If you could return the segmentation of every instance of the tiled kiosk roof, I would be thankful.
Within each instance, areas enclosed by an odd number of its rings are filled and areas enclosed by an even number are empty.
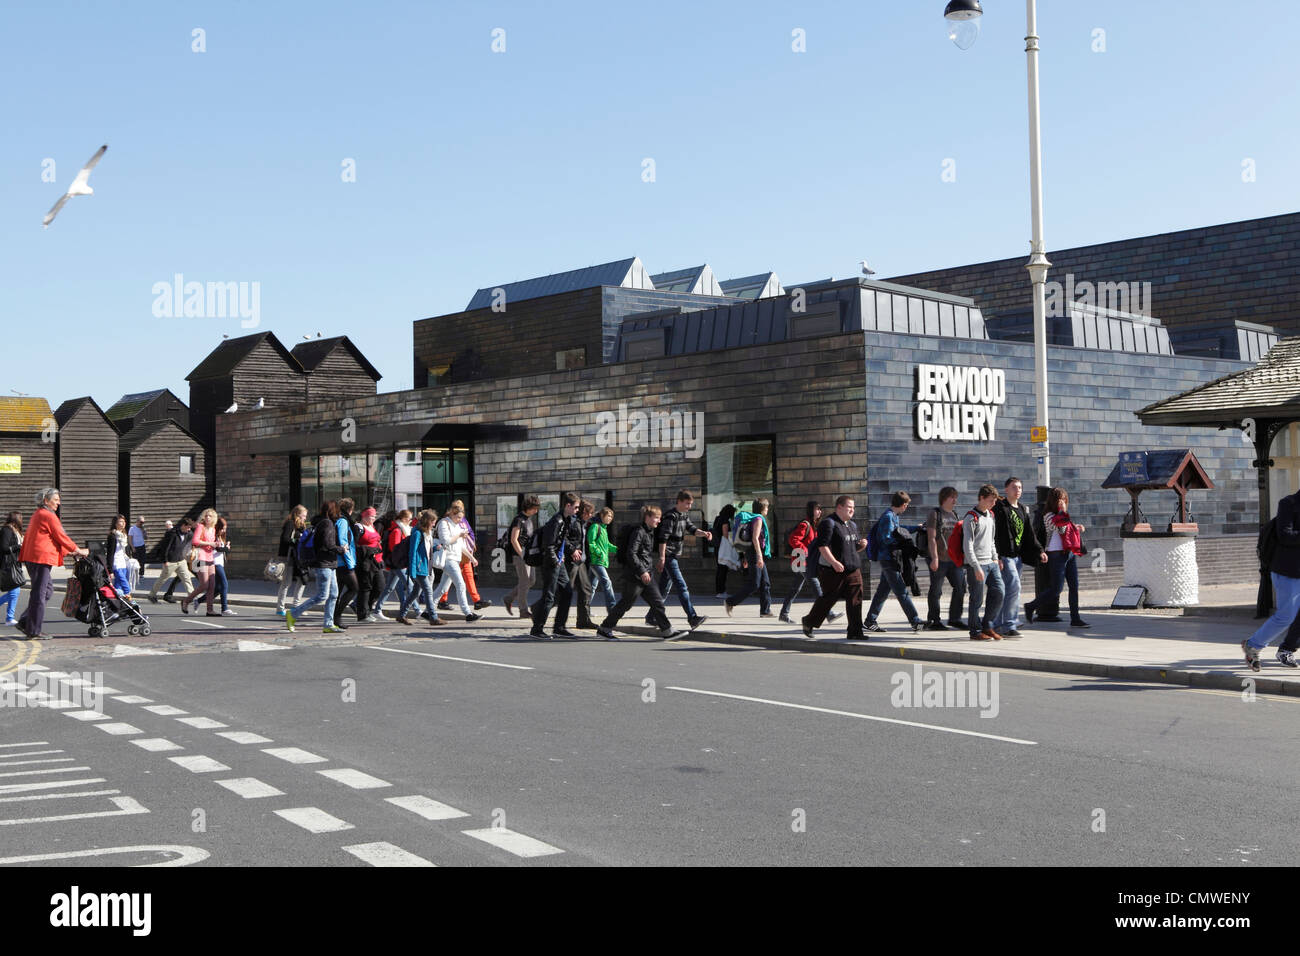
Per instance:
[[[1143,408],[1136,413],[1142,422],[1149,425],[1221,425],[1234,427],[1245,418],[1300,419],[1300,336],[1281,339],[1255,367],[1225,376]]]

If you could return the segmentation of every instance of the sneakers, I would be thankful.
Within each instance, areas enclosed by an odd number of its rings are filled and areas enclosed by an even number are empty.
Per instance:
[[[488,599],[481,599],[474,603],[474,610],[480,610],[492,605],[492,601]]]
[[[1023,634],[1015,628],[1010,628],[1000,633],[1003,639],[1019,639],[1023,637]]]
[[[885,630],[876,621],[866,621],[863,626],[863,630],[867,632],[882,632]]]
[[[1081,618],[1070,621],[1070,627],[1074,628],[1085,629],[1090,627],[1091,625],[1082,619]]]
[[[924,623],[919,618],[911,623],[911,627],[914,633],[920,631],[924,627]]]
[[[609,629],[602,626],[597,626],[597,635],[607,641],[615,641],[619,639],[612,630]]]
[[[237,612],[232,609],[223,609],[221,613],[222,616],[236,616]]]
[[[803,617],[800,622],[802,631],[806,638],[813,639],[814,635],[812,626],[808,622],[807,617]]]
[[[286,628],[289,632],[293,632],[295,629],[295,620],[292,612],[286,610],[284,613]]]
[[[1300,667],[1300,660],[1297,660],[1295,653],[1287,650],[1279,650],[1277,653],[1277,661],[1287,667],[1295,668]]]
[[[924,626],[926,630],[935,631],[945,631],[949,629],[949,626],[942,623],[942,622],[935,620],[927,622]]]
[[[376,610],[371,614],[372,619],[378,622],[387,622],[393,620],[393,619],[382,612],[382,610]]]
[[[794,623],[788,614],[783,612],[779,616],[779,620],[781,623],[792,624]]]
[[[342,628],[331,623],[326,623],[322,630],[322,634],[331,634],[342,633]]]
[[[548,641],[553,639],[543,631],[537,628],[533,628],[529,633],[530,638],[535,640]]]
[[[689,630],[679,629],[675,630],[671,628],[659,631],[659,636],[666,641],[673,641],[681,639],[689,634]]]
[[[277,609],[275,613],[277,617],[284,618],[286,615],[286,609],[282,608]]]
[[[465,615],[465,621],[469,623],[475,622],[481,619],[482,615],[476,613],[473,613]]]
[[[154,604],[158,604],[158,597],[154,594],[151,593],[149,596],[149,600]]]
[[[567,638],[574,638],[578,636],[566,628],[567,627],[558,626],[553,628],[552,633],[554,637]]]
[[[694,621],[689,623],[690,629],[694,630],[709,619],[707,616],[701,615],[696,617]],[[791,623],[788,618],[784,619],[789,623]]]
[[[773,612],[769,611],[767,612],[761,612],[759,617],[766,618],[774,617],[775,615]]]
[[[830,611],[827,616],[827,622],[833,622],[843,616],[842,612]]]
[[[1242,640],[1241,645],[1245,658],[1245,663],[1249,666],[1251,670],[1257,672],[1261,670],[1259,654],[1259,650],[1251,646],[1248,640]]]

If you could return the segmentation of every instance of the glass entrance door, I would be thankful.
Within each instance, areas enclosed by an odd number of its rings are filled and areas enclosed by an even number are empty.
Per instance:
[[[474,513],[472,462],[472,450],[468,448],[442,447],[424,447],[422,454],[423,478],[423,506],[435,509],[441,518],[445,513],[451,502],[458,499],[464,502],[467,516],[472,524]]]

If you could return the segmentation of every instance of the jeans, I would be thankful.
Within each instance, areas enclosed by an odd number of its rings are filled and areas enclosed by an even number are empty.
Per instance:
[[[960,621],[964,607],[964,600],[966,593],[966,580],[961,568],[948,560],[941,558],[938,570],[930,572],[930,584],[927,597],[928,619],[932,622],[941,622],[941,607],[943,587],[945,580],[952,586],[952,593],[949,603],[948,622]]]
[[[454,583],[457,597],[462,613],[468,616],[473,613],[473,606],[468,602],[466,584],[461,568],[459,564],[448,561],[444,568],[441,581],[437,589],[433,594],[435,600],[441,599],[443,595],[447,593]],[[431,605],[431,609],[436,613],[436,605]]]
[[[541,568],[543,581],[543,593],[534,607],[532,617],[534,631],[541,631],[545,626],[550,609],[554,605],[556,609],[555,628],[564,628],[572,599],[572,587],[565,561],[553,565],[545,562]]]
[[[387,578],[386,585],[375,605],[376,612],[380,612],[385,601],[396,592],[398,597],[400,607],[405,605],[408,591],[406,570],[402,569],[388,569],[385,573]]]
[[[862,621],[862,598],[864,586],[860,567],[836,573],[830,566],[819,566],[818,578],[821,594],[803,622],[814,628],[819,627],[828,617],[834,605],[843,596],[848,616],[847,640],[859,640],[863,638]]]
[[[688,587],[679,566],[678,556],[666,555],[664,567],[659,579],[659,589],[665,600],[675,586],[678,591],[679,602],[690,623],[694,623],[699,616],[692,604]]]
[[[357,578],[355,570],[340,566],[335,569],[336,578],[339,595],[334,609],[333,622],[336,627],[341,625],[343,613],[351,600],[357,596],[358,590]]]
[[[897,563],[892,558],[880,561],[881,578],[874,595],[866,617],[866,622],[874,624],[888,596],[892,592],[900,603],[909,622],[914,624],[920,621],[919,615],[903,580],[901,571]]]
[[[22,589],[20,588],[15,588],[0,595],[0,607],[6,608],[5,624],[14,623],[17,600]]]
[[[995,620],[1000,611],[1005,594],[1002,576],[997,563],[990,563],[978,566],[985,576],[983,581],[976,580],[975,567],[966,564],[967,585],[969,590],[968,627],[971,635],[976,635],[985,630],[992,629]],[[984,601],[986,588],[989,599]],[[981,617],[981,605],[985,606]]]
[[[994,630],[1000,633],[1016,628],[1020,611],[1021,577],[1023,562],[1021,558],[1001,557],[1000,562],[1005,594],[1001,609],[994,624]]]
[[[609,573],[609,568],[604,566],[591,565],[592,579],[589,597],[589,603],[594,600],[597,588],[602,589],[607,615],[617,602]]]
[[[771,610],[771,586],[767,563],[760,568],[755,560],[751,559],[746,570],[746,579],[745,584],[739,594],[728,598],[727,604],[733,606],[740,604],[752,594],[758,591],[759,597],[761,614],[769,614]]]
[[[46,605],[53,593],[52,565],[24,562],[30,583],[30,593],[28,606],[18,622],[19,629],[31,637],[41,634],[44,623],[44,616]]]
[[[804,573],[799,576],[797,583],[793,590],[783,603],[780,613],[782,617],[788,616],[793,602],[797,599],[805,584],[811,584],[816,599],[823,597],[823,590],[818,577],[816,566],[808,565]],[[833,620],[836,615],[832,611],[830,616]]]
[[[1069,605],[1072,622],[1079,620],[1078,587],[1078,573],[1076,556],[1071,552],[1060,550],[1048,552],[1050,577],[1048,589],[1026,605],[1029,610],[1036,612],[1040,602],[1057,601],[1063,585],[1068,582],[1069,594]]]
[[[644,583],[629,564],[628,571],[623,580],[623,592],[620,599],[609,611],[601,627],[608,629],[615,627],[621,618],[633,605],[639,596],[644,595],[651,608],[650,613],[651,623],[663,632],[671,631],[671,625],[667,616],[664,601],[652,572],[649,583]]]
[[[398,618],[405,618],[408,608],[417,604],[422,597],[430,614],[430,620],[438,620],[437,609],[437,602],[434,595],[431,575],[417,578],[410,578],[410,587],[404,587],[402,601],[399,611]]]
[[[229,589],[228,580],[224,569],[224,565],[215,565],[215,569],[216,593],[221,603],[221,608],[224,613],[228,608],[228,599]]]
[[[1264,622],[1248,640],[1248,644],[1257,650],[1264,649],[1295,624],[1300,613],[1300,578],[1293,578],[1273,572],[1271,576],[1277,608],[1273,615]],[[1300,633],[1300,628],[1288,634],[1288,639],[1282,648],[1290,650],[1295,649],[1287,646],[1291,641],[1293,634]]]
[[[324,601],[324,615],[323,626],[329,626],[332,622],[339,594],[336,574],[334,568],[313,568],[312,572],[316,583],[316,591],[308,598],[287,612],[296,617],[306,610]]]

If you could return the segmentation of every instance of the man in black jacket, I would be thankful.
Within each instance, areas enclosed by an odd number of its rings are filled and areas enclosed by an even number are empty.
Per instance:
[[[994,519],[995,546],[999,559],[1005,594],[1001,609],[995,616],[993,631],[1004,637],[1020,637],[1016,624],[1020,612],[1021,576],[1024,565],[1036,565],[1048,561],[1044,546],[1037,536],[1027,508],[1019,502],[1024,488],[1021,480],[1013,476],[1007,479],[1004,489],[1005,497],[998,500],[993,509]]]
[[[658,590],[666,598],[676,585],[680,604],[693,631],[708,618],[697,613],[692,603],[688,587],[679,565],[686,534],[712,541],[712,533],[695,526],[688,514],[694,500],[691,491],[683,489],[678,492],[675,506],[664,514],[655,532],[655,544],[657,551],[656,569],[659,573]],[[651,616],[647,614],[646,623],[653,624]]]
[[[1300,627],[1296,626],[1300,610],[1300,492],[1281,499],[1276,517],[1277,544],[1269,566],[1276,602],[1276,611],[1251,637],[1241,643],[1246,662],[1254,672],[1260,670],[1259,653],[1286,630],[1291,629],[1277,655],[1278,662],[1290,667],[1300,666],[1296,659],[1296,650],[1300,642]]]
[[[654,505],[644,505],[641,510],[641,523],[633,529],[626,546],[621,544],[617,553],[618,560],[624,564],[623,587],[620,599],[597,630],[598,635],[607,640],[617,640],[612,629],[643,593],[651,607],[650,618],[652,625],[658,627],[662,638],[673,641],[687,635],[689,630],[674,630],[668,620],[662,595],[655,581],[655,532],[662,519],[661,509]]]
[[[188,517],[182,519],[179,526],[168,529],[158,546],[159,557],[163,564],[163,568],[150,590],[149,598],[152,603],[158,603],[158,592],[164,580],[172,578],[172,586],[179,582],[187,594],[193,589],[193,579],[186,560],[186,554],[192,539],[192,522]],[[165,598],[170,601],[170,587]]]
[[[543,593],[532,609],[533,624],[529,635],[536,640],[550,640],[544,629],[552,603],[556,609],[556,619],[552,634],[557,637],[577,637],[565,627],[573,593],[569,567],[582,561],[584,557],[582,550],[585,545],[581,524],[576,515],[581,498],[576,493],[568,492],[562,497],[562,509],[547,522],[541,533]]]
[[[346,546],[339,544],[336,523],[342,513],[337,501],[329,499],[313,524],[311,545],[313,558],[310,562],[311,572],[316,582],[316,591],[304,601],[285,613],[286,629],[291,632],[295,630],[295,619],[307,610],[324,601],[324,615],[322,632],[327,634],[340,633],[344,630],[336,625],[334,616],[340,591],[337,575],[338,560],[346,551]]]

